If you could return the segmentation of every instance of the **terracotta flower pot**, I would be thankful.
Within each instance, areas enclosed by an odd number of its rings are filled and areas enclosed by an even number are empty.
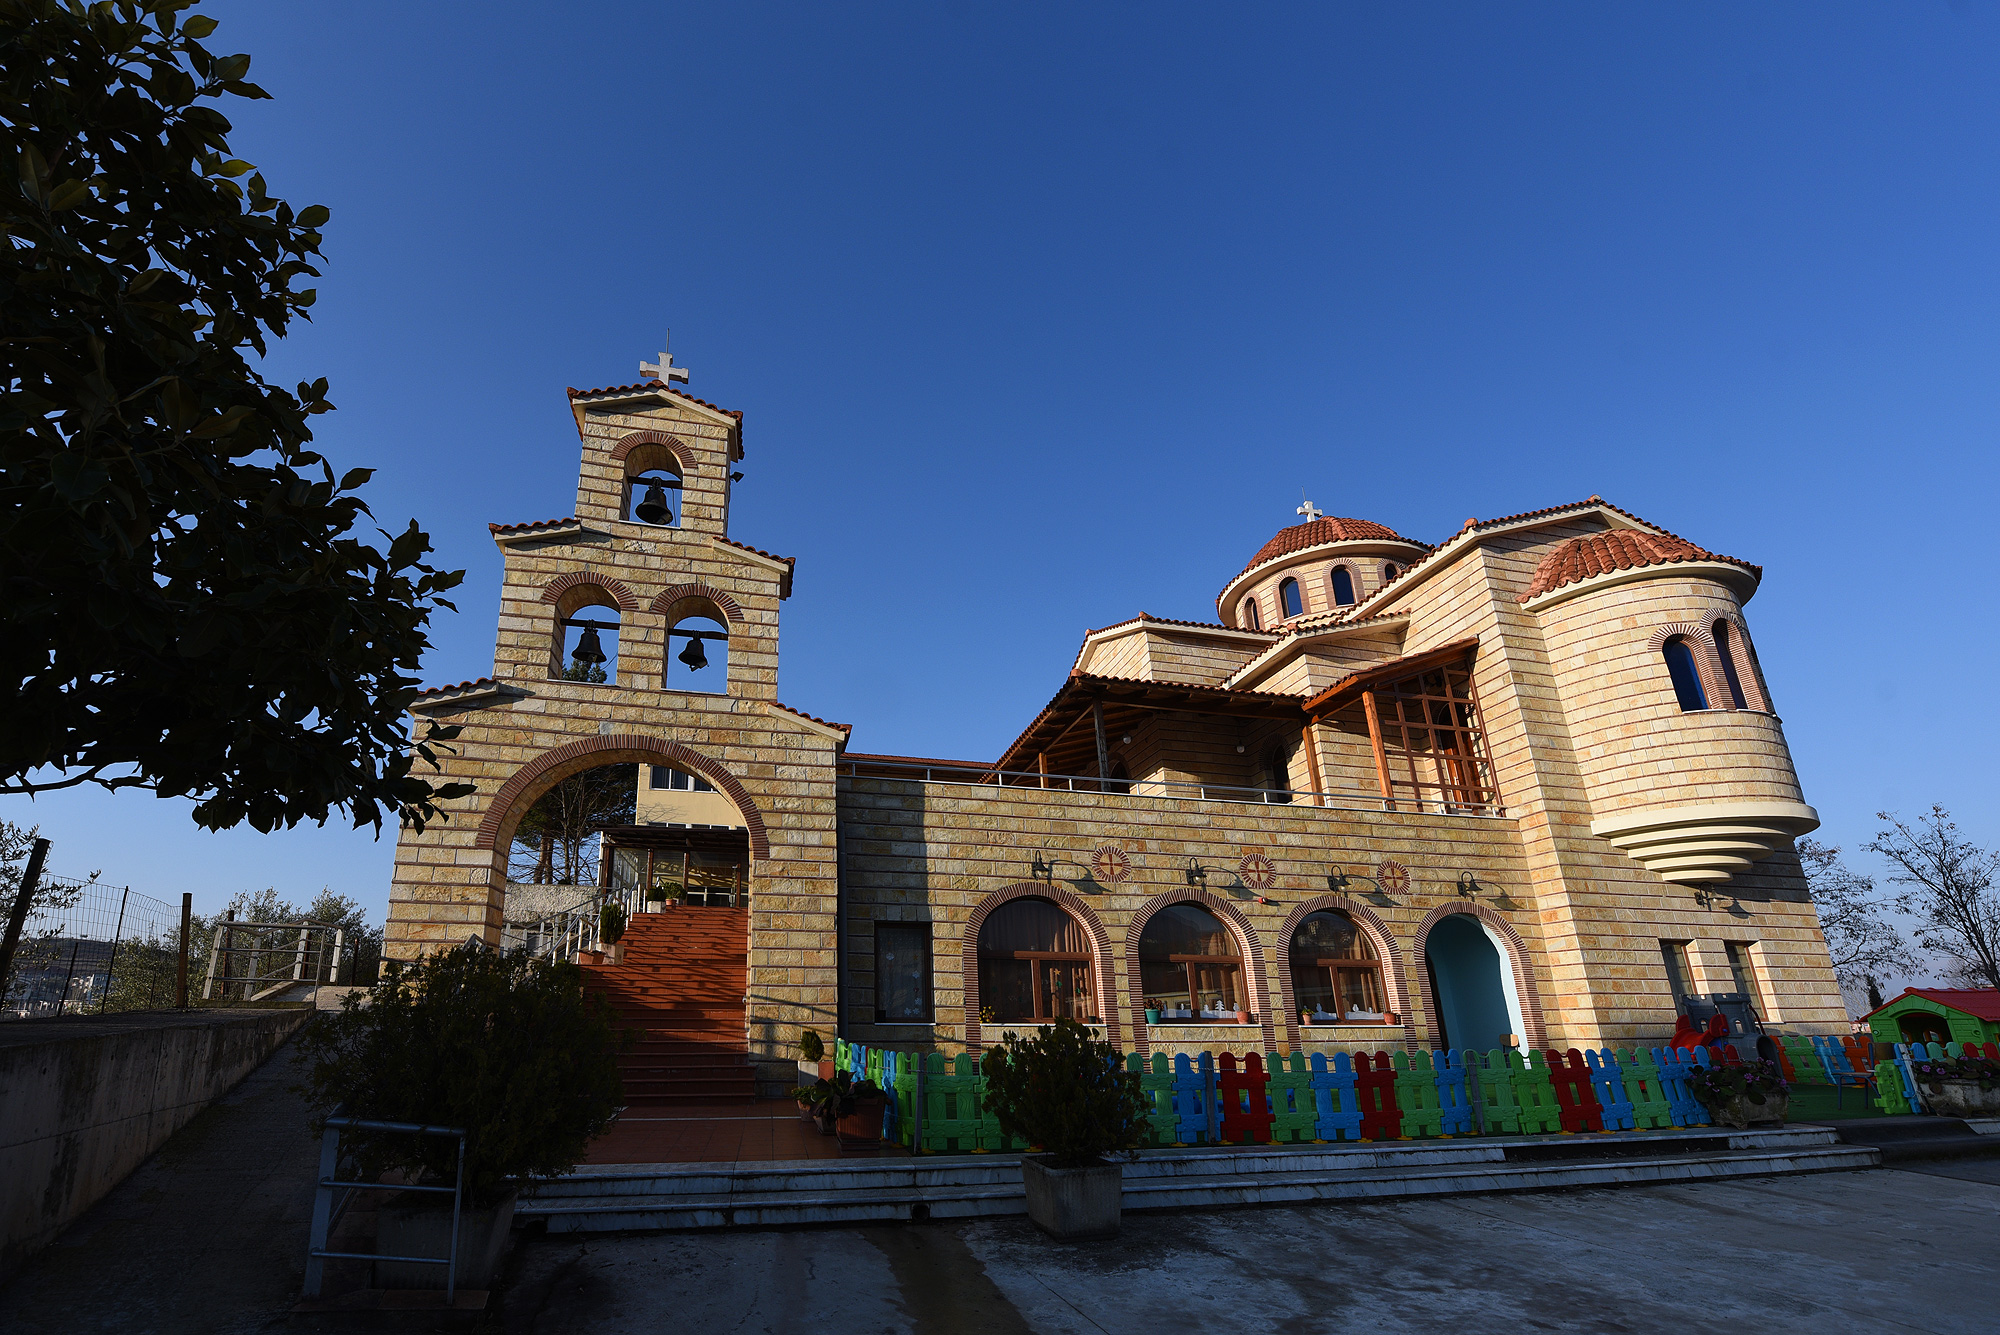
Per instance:
[[[886,1098],[856,1099],[853,1112],[837,1118],[836,1130],[843,1147],[877,1146],[883,1142],[881,1134]]]

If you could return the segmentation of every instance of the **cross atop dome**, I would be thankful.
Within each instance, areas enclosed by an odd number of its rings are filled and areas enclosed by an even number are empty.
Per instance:
[[[640,375],[662,382],[677,381],[685,383],[690,381],[690,371],[684,367],[675,367],[665,345],[670,342],[670,330],[667,338],[664,340],[658,363],[640,362]]]
[[[1323,517],[1323,513],[1308,499],[1305,499],[1302,491],[1302,505],[1296,509],[1296,513],[1304,517],[1308,524],[1319,518]]]

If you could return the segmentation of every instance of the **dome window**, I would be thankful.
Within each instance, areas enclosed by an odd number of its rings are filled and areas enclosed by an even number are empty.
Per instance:
[[[1353,579],[1350,571],[1344,566],[1335,566],[1331,572],[1330,581],[1334,603],[1339,606],[1353,606],[1356,601]]]
[[[1298,580],[1288,577],[1282,581],[1279,587],[1279,596],[1284,618],[1289,619],[1303,615],[1302,594]]]
[[[1709,708],[1698,671],[1693,646],[1687,637],[1676,635],[1663,642],[1661,651],[1670,676],[1681,712],[1700,712]]]
[[[1400,571],[1399,567],[1394,563],[1385,563],[1383,570],[1384,582],[1392,581],[1399,575]]]
[[[1261,630],[1261,619],[1256,601],[1254,597],[1244,599],[1241,609],[1241,619],[1248,628],[1254,630]]]

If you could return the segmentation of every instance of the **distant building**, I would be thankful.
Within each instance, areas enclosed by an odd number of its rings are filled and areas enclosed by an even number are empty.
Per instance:
[[[729,538],[729,488],[743,454],[742,417],[648,380],[569,394],[583,455],[573,515],[491,527],[505,563],[493,676],[425,692],[416,712],[463,727],[442,776],[478,785],[446,821],[400,836],[386,950],[391,958],[500,931],[511,830],[536,797],[566,775],[606,763],[641,765],[638,825],[608,835],[607,879],[628,898],[669,882],[700,904],[744,913],[745,979],[741,1026],[767,1090],[791,1083],[789,1047],[803,1026],[879,1044],[956,1051],[1059,1014],[1089,1021],[1123,1049],[1592,1046],[1665,1038],[1684,995],[1747,992],[1768,1024],[1801,1033],[1841,1033],[1848,1021],[1791,840],[1814,828],[1744,613],[1761,568],[1702,548],[1598,498],[1466,525],[1436,546],[1307,506],[1222,584],[1211,623],[1138,615],[1087,633],[1063,686],[995,761],[851,753],[849,731],[778,701],[779,608],[792,592],[793,562]],[[563,666],[598,652],[615,668],[603,685],[563,679]]]

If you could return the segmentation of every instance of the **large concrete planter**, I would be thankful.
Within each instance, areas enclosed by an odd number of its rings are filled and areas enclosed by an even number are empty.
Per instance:
[[[1923,1085],[1922,1093],[1932,1112],[1941,1115],[1963,1118],[2000,1116],[2000,1086],[1983,1091],[1977,1081],[1948,1080],[1935,1085]]]
[[[1111,1237],[1119,1231],[1122,1212],[1122,1166],[1114,1162],[1079,1168],[1054,1168],[1038,1156],[1024,1156],[1022,1163],[1028,1218],[1052,1237],[1065,1240]]]
[[[404,1193],[385,1200],[378,1214],[376,1252],[387,1255],[444,1257],[450,1249],[452,1214],[449,1198],[429,1193]],[[463,1209],[459,1221],[456,1286],[460,1290],[489,1290],[498,1277],[515,1213],[515,1196],[511,1192],[500,1204],[481,1210]],[[447,1266],[387,1261],[374,1264],[374,1281],[376,1288],[444,1290],[447,1280]]]
[[[1766,1094],[1764,1104],[1752,1103],[1747,1097],[1735,1097],[1709,1110],[1714,1124],[1742,1129],[1752,1125],[1784,1125],[1790,1097],[1784,1090]]]

